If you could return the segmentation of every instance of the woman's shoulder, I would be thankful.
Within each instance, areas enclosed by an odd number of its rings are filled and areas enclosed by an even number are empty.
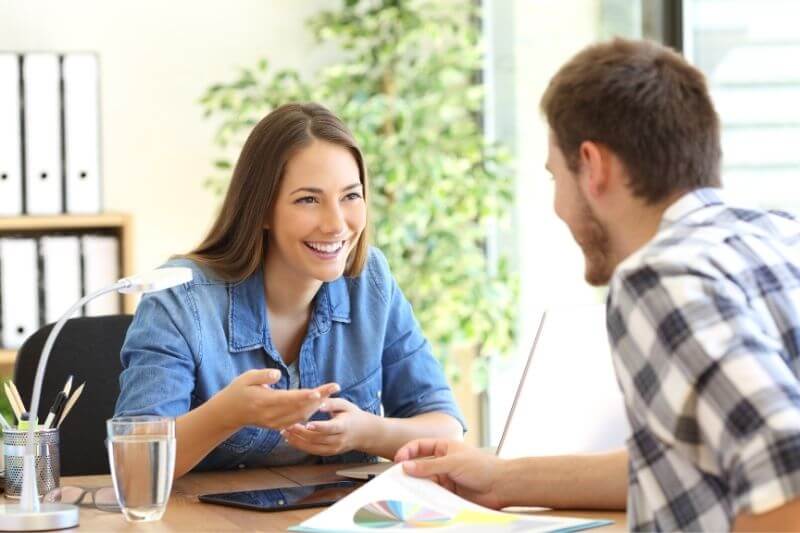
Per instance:
[[[186,257],[173,257],[158,268],[179,267],[189,268],[192,272],[192,279],[187,283],[189,286],[208,285],[225,284],[226,282],[218,277],[210,268]]]
[[[171,313],[179,314],[191,311],[196,314],[197,307],[208,309],[228,305],[222,301],[227,295],[226,282],[220,279],[207,267],[185,257],[173,257],[157,268],[166,268],[181,267],[190,269],[193,277],[187,282],[164,290],[156,291],[143,295],[142,302],[146,300],[152,305],[160,305],[166,308]]]
[[[386,302],[390,299],[393,281],[392,274],[387,260],[384,254],[378,248],[371,246],[369,250],[368,257],[362,272],[357,276],[348,280],[350,290],[373,292],[378,292],[382,300]]]
[[[378,275],[382,277],[391,277],[391,271],[387,259],[383,253],[379,248],[370,245],[367,261],[364,268],[370,273]]]

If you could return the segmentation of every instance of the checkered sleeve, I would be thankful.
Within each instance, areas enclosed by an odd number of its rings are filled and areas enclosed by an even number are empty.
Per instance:
[[[789,367],[780,336],[789,332],[769,333],[739,285],[728,279],[678,266],[649,264],[621,274],[612,287],[609,312],[609,332],[620,356],[624,375],[621,383],[632,408],[667,446],[677,449],[702,471],[718,473],[733,495],[733,514],[766,512],[800,496],[800,388]]]

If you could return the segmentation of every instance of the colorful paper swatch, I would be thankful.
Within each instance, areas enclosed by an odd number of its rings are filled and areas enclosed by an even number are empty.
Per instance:
[[[356,525],[367,528],[384,529],[432,528],[446,526],[452,521],[450,517],[417,504],[394,500],[380,500],[361,507],[354,516],[353,520]]]

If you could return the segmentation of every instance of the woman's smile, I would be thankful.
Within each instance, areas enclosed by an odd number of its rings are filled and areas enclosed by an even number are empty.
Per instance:
[[[324,260],[329,260],[336,259],[344,249],[348,241],[346,240],[339,240],[335,241],[304,241],[304,244],[314,256]]]

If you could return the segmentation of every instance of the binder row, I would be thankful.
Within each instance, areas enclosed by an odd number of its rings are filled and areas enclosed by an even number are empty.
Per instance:
[[[9,216],[24,214],[49,215],[64,213],[98,213],[101,209],[99,135],[99,68],[97,55],[89,53],[74,53],[61,55],[53,53],[32,53],[22,54],[0,52],[0,215]]]
[[[0,346],[7,349],[18,349],[27,337],[34,333],[40,326],[57,321],[81,296],[94,292],[120,279],[119,244],[117,237],[107,235],[84,234],[80,235],[49,235],[36,238],[28,237],[0,237]],[[111,293],[89,302],[84,309],[85,316],[92,316],[121,313],[121,304],[119,294]],[[73,316],[82,316],[80,311]]]

